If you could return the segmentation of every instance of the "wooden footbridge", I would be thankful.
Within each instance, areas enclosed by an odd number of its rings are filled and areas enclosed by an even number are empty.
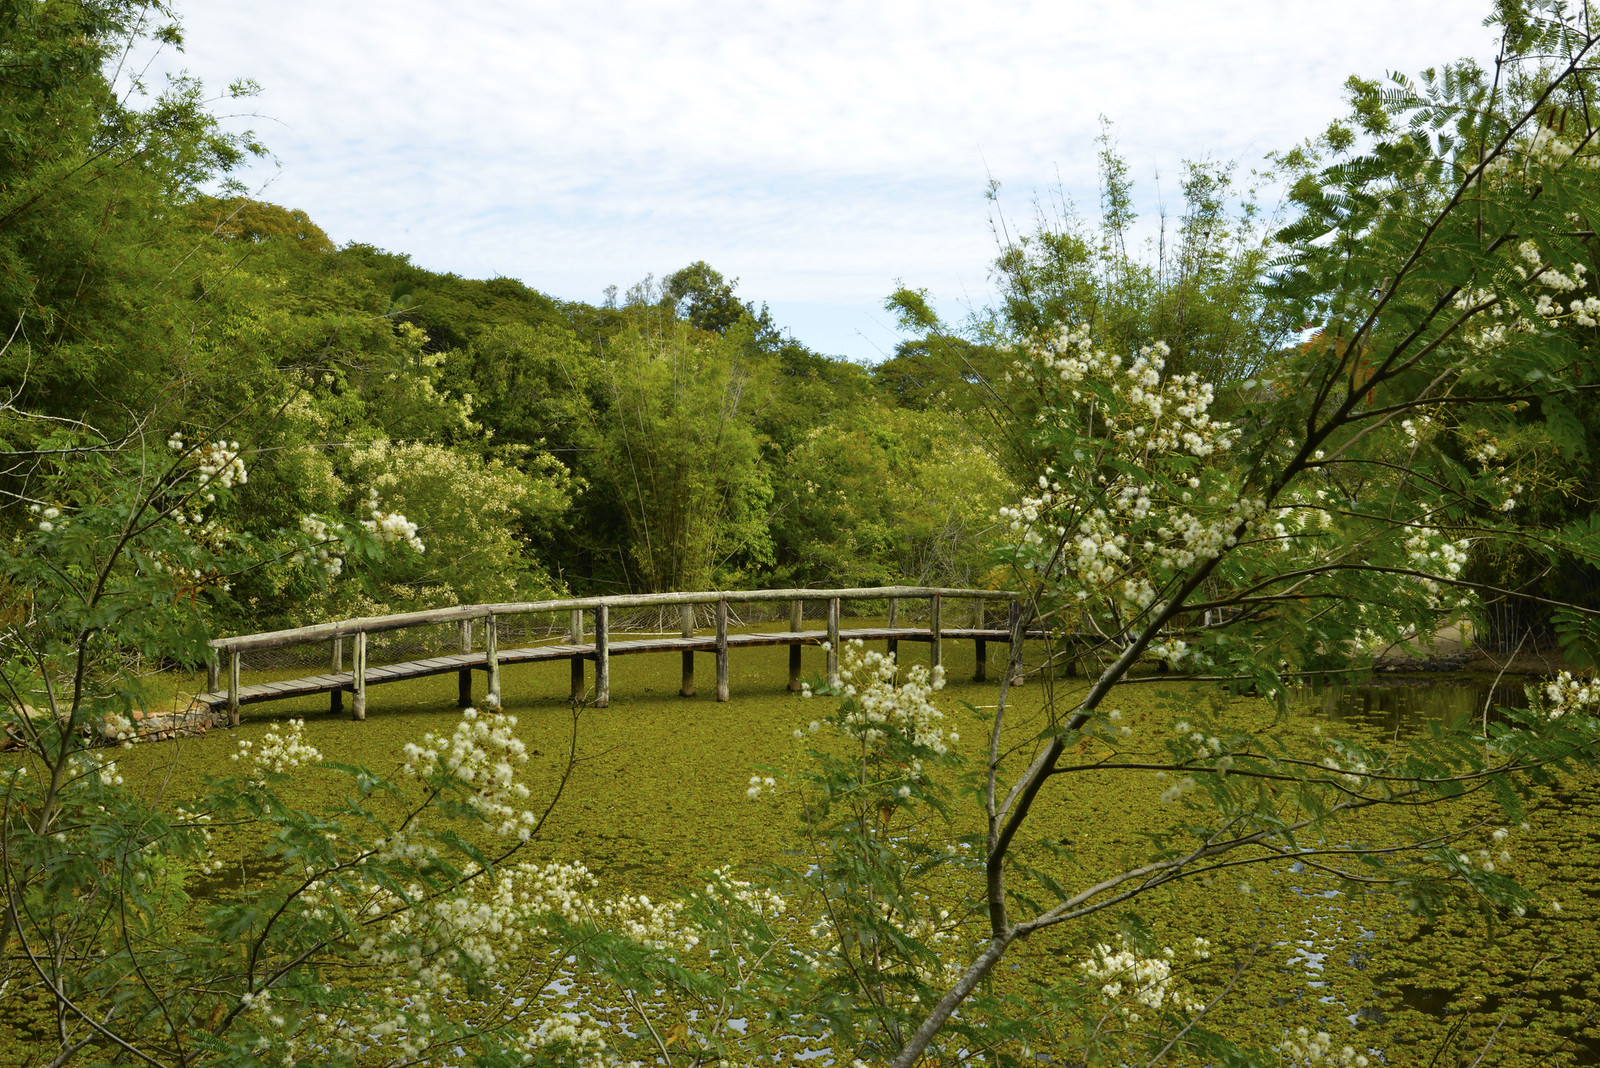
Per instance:
[[[587,697],[586,662],[593,661],[593,703],[600,708],[610,704],[610,658],[630,654],[680,652],[682,659],[682,695],[695,694],[695,653],[715,653],[717,701],[729,701],[729,652],[736,647],[789,646],[789,689],[800,690],[801,647],[828,643],[827,676],[836,680],[840,642],[856,639],[887,642],[893,652],[900,641],[928,642],[932,664],[941,664],[944,640],[973,640],[976,644],[976,679],[985,679],[987,642],[1020,640],[1023,617],[1014,592],[898,586],[859,589],[728,591],[627,595],[455,607],[378,617],[368,617],[293,629],[213,640],[208,691],[195,699],[216,709],[227,708],[230,723],[237,725],[241,705],[328,693],[333,711],[342,711],[344,693],[351,693],[354,719],[364,719],[368,686],[455,672],[459,679],[459,704],[472,704],[474,670],[487,674],[487,704],[500,703],[502,669],[513,664],[568,660],[571,666],[571,694],[574,701]],[[242,687],[240,683],[242,653],[310,643],[329,643],[330,671],[301,678]],[[368,663],[368,634],[452,623],[459,625],[459,653],[375,666]],[[500,650],[499,620],[534,613],[567,613],[570,621],[564,641]],[[610,610],[679,606],[681,635],[612,640]],[[729,604],[790,601],[789,628],[778,632],[729,633]],[[943,627],[943,607],[950,600],[974,601],[979,607],[991,600],[1012,601],[1007,628]],[[886,601],[886,627],[840,629],[841,601]],[[925,598],[930,604],[926,626],[899,626],[900,601]],[[826,630],[803,630],[804,605],[826,601]],[[698,632],[695,607],[714,606],[714,635]],[[347,639],[352,646],[349,670],[343,664]],[[482,649],[475,648],[474,632],[481,625]],[[226,686],[220,677],[226,663]]]

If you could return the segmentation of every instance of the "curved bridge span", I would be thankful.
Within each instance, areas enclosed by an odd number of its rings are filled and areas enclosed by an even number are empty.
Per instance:
[[[976,678],[985,678],[987,642],[1008,642],[1014,664],[1022,638],[1043,636],[1024,632],[1022,611],[1011,591],[896,586],[871,588],[716,591],[627,595],[455,607],[346,621],[213,640],[207,693],[197,695],[196,701],[228,711],[230,724],[237,724],[241,705],[328,693],[333,711],[342,711],[345,693],[351,694],[353,717],[364,720],[368,687],[452,672],[459,676],[459,704],[471,705],[475,670],[487,675],[487,703],[499,704],[502,669],[517,664],[564,660],[570,661],[573,701],[589,695],[587,663],[593,662],[593,703],[600,708],[610,704],[610,658],[623,655],[680,652],[684,697],[695,694],[695,653],[715,654],[717,701],[729,701],[728,655],[733,648],[789,645],[789,689],[799,690],[802,646],[828,644],[827,675],[835,680],[841,640],[884,640],[893,652],[900,641],[928,642],[932,663],[940,664],[944,640],[973,640],[976,644]],[[240,686],[241,658],[247,652],[324,642],[330,647],[330,671],[284,681]],[[459,628],[459,653],[387,664],[368,664],[368,634],[455,623]],[[681,634],[612,640],[611,610],[668,607],[678,607]],[[499,649],[500,622],[511,616],[566,614],[569,621],[561,640],[518,648]],[[729,633],[729,604],[789,601],[790,613],[788,630]],[[885,601],[887,626],[841,630],[841,602]],[[979,626],[944,627],[944,608],[949,601],[976,603]],[[927,601],[927,623],[915,626],[898,625],[902,600]],[[986,601],[1010,601],[1006,627],[982,625]],[[826,603],[826,629],[803,629],[806,603]],[[711,606],[715,625],[705,634],[697,624],[696,607]],[[347,641],[351,652],[348,670],[344,663]]]

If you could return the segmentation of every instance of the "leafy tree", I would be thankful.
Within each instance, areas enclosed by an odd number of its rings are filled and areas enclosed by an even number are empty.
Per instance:
[[[1012,496],[1012,486],[983,443],[971,440],[960,420],[932,411],[920,412],[865,405],[811,431],[789,453],[773,525],[780,571],[785,581],[806,584],[865,586],[908,582],[919,585],[976,586],[985,583],[995,513]]]
[[[1464,832],[1425,803],[1457,796],[1481,777],[1493,778],[1508,821],[1519,818],[1518,787],[1574,760],[1593,766],[1598,738],[1590,692],[1556,685],[1533,710],[1391,746],[1248,731],[1197,713],[1192,730],[1142,746],[1104,705],[1138,659],[1152,654],[1195,673],[1280,698],[1296,673],[1366,667],[1377,648],[1432,628],[1496,591],[1462,575],[1471,542],[1531,545],[1595,562],[1600,548],[1587,517],[1555,528],[1523,515],[1519,503],[1536,470],[1507,432],[1516,411],[1539,412],[1521,431],[1570,449],[1583,437],[1569,406],[1596,373],[1591,220],[1600,206],[1591,154],[1595,130],[1579,116],[1593,88],[1588,56],[1598,40],[1565,8],[1535,4],[1498,9],[1503,45],[1496,79],[1468,61],[1378,88],[1352,82],[1353,121],[1362,147],[1339,125],[1322,141],[1333,162],[1294,157],[1296,218],[1275,237],[1286,250],[1266,297],[1287,321],[1323,323],[1323,342],[1294,350],[1272,374],[1272,394],[1239,426],[1214,419],[1210,385],[1167,369],[1165,345],[1107,352],[1088,323],[1022,341],[1015,371],[1045,398],[1032,436],[1044,460],[1037,489],[1011,510],[1017,572],[1064,655],[1099,654],[1102,668],[1085,694],[1050,712],[1030,764],[1009,775],[993,746],[981,792],[987,827],[980,890],[988,938],[930,1011],[921,989],[904,987],[905,1031],[890,1030],[897,1066],[918,1063],[1017,940],[1135,902],[1158,886],[1314,851],[1327,871],[1351,885],[1389,886],[1407,907],[1426,914],[1459,897],[1499,910],[1525,907],[1525,892],[1457,846]],[[1043,881],[1036,894],[1017,885],[1050,836],[1028,838],[1034,803],[1066,773],[1092,767],[1162,772],[1181,815],[1143,864],[1086,875],[1081,889]],[[1112,1060],[1216,1049],[1203,1024],[1205,1006],[1168,1007],[1159,998],[1113,1010]],[[1570,651],[1594,656],[1593,609],[1568,603],[1558,622]],[[1387,811],[1380,838],[1351,843],[1333,829],[1339,817],[1365,809]]]
[[[758,312],[751,303],[739,301],[735,294],[739,279],[728,280],[704,261],[697,261],[665,278],[661,287],[661,301],[696,329],[723,334],[746,318],[751,320],[759,342],[777,338],[777,331],[765,306]]]
[[[1168,368],[1174,373],[1196,373],[1224,388],[1258,375],[1300,322],[1288,322],[1260,299],[1256,283],[1271,259],[1266,230],[1250,192],[1239,201],[1232,165],[1205,160],[1184,162],[1179,185],[1184,205],[1170,242],[1164,215],[1155,247],[1144,254],[1128,246],[1137,217],[1132,204],[1133,182],[1106,123],[1100,136],[1101,218],[1097,229],[1086,223],[1063,194],[1051,208],[1037,203],[1030,231],[1013,236],[1009,221],[997,211],[995,226],[1002,248],[994,269],[1002,300],[986,327],[1004,336],[1032,336],[1052,323],[1084,323],[1103,345],[1129,352],[1159,340],[1172,350]]]
[[[699,589],[718,579],[732,583],[744,568],[769,563],[771,551],[766,519],[772,489],[761,463],[760,441],[748,422],[748,411],[769,386],[757,369],[729,354],[741,351],[743,337],[706,334],[672,319],[642,318],[633,328],[614,337],[607,346],[602,373],[604,405],[590,409],[586,442],[589,457],[582,469],[592,486],[604,486],[626,522],[629,563],[644,590]]]

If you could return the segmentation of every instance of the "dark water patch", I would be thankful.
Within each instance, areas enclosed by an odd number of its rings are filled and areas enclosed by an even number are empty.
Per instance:
[[[1526,681],[1519,678],[1510,680],[1488,677],[1421,675],[1385,675],[1354,684],[1307,684],[1291,692],[1291,707],[1339,723],[1379,730],[1386,734],[1404,737],[1425,730],[1428,725],[1458,726],[1464,722],[1501,721],[1500,708],[1527,709]]]

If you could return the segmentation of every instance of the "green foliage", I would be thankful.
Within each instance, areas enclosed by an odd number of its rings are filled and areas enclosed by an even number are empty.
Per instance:
[[[1062,194],[1051,207],[1037,203],[1030,231],[1014,236],[1003,216],[997,226],[1004,246],[994,266],[1002,303],[983,327],[991,336],[1031,337],[1064,322],[1088,328],[1098,343],[1114,351],[1132,352],[1160,340],[1170,348],[1169,370],[1174,374],[1195,373],[1223,388],[1256,376],[1299,322],[1291,322],[1259,299],[1256,283],[1273,255],[1252,191],[1238,191],[1232,165],[1207,160],[1185,161],[1179,183],[1184,205],[1169,243],[1165,216],[1154,249],[1129,251],[1128,240],[1135,221],[1128,164],[1118,151],[1107,124],[1100,139],[1101,215],[1098,229],[1086,223]]]
[[[994,514],[1011,497],[1011,485],[982,442],[974,441],[960,420],[934,410],[919,412],[883,407],[864,407],[814,429],[789,452],[782,486],[785,497],[772,523],[779,553],[796,582],[868,586],[907,580],[915,584],[967,587],[984,584],[990,570],[988,551]]]
[[[21,90],[0,109],[7,172],[0,199],[1,308],[21,325],[3,361],[6,519],[3,683],[19,757],[5,774],[3,957],[45,985],[57,1017],[51,1057],[67,1061],[404,1063],[469,1056],[484,1064],[739,1060],[776,1054],[797,1034],[869,1061],[1022,1064],[1041,1051],[1090,1064],[1313,1062],[1317,1043],[1284,1029],[1247,1048],[1214,1015],[1247,967],[1207,970],[1204,938],[1164,947],[1144,912],[1167,888],[1298,864],[1431,917],[1463,906],[1502,918],[1535,900],[1478,842],[1520,818],[1532,788],[1600,759],[1600,685],[1559,678],[1526,711],[1441,727],[1415,739],[1324,736],[1193,708],[1158,738],[1141,737],[1109,698],[1143,659],[1277,700],[1297,676],[1364,670],[1384,644],[1425,635],[1500,592],[1466,566],[1480,545],[1544,561],[1600,562],[1600,533],[1555,503],[1582,478],[1600,313],[1592,220],[1600,213],[1586,25],[1558,6],[1503,6],[1504,51],[1495,76],[1468,62],[1385,84],[1351,81],[1351,119],[1281,159],[1294,215],[1269,240],[1226,166],[1188,164],[1175,248],[1142,259],[1126,248],[1134,221],[1128,166],[1103,134],[1101,224],[1092,231],[1065,208],[1001,250],[1002,305],[959,340],[937,326],[925,294],[902,287],[889,304],[928,335],[869,380],[786,340],[703,261],[600,309],[561,305],[506,279],[471,283],[359,245],[333,251],[303,215],[196,192],[252,146],[220,135],[189,82],[133,111],[116,102],[100,68],[134,9],[40,5],[6,10]],[[679,901],[603,895],[582,866],[519,863],[566,779],[532,801],[511,720],[476,714],[404,748],[396,774],[322,762],[295,726],[238,752],[241,774],[208,783],[195,801],[136,803],[90,744],[128,736],[139,658],[198,662],[213,623],[534,594],[557,587],[549,567],[591,585],[669,589],[755,581],[999,581],[1025,592],[981,763],[959,767],[933,696],[940,680],[852,650],[818,691],[839,704],[813,728],[809,769],[793,776],[805,849],[778,893],[721,868]],[[1074,868],[1061,825],[1040,819],[1077,774],[1111,774],[1169,814],[1146,841]],[[1067,698],[1045,671],[1042,719],[1019,730],[1013,696],[1024,626],[1044,629],[1050,666],[1091,665],[1095,681]],[[1033,984],[1007,982],[1002,964],[1019,944],[1066,934],[1075,965]],[[224,825],[266,843],[248,893],[223,878],[206,836]],[[587,1018],[562,1022],[532,1006],[565,967],[582,972]],[[1572,598],[1554,615],[1567,649],[1594,660],[1595,610]],[[282,790],[307,775],[329,778],[333,805],[296,808]],[[998,532],[1002,573],[987,573],[978,546]],[[987,530],[1011,476],[1028,487]],[[601,1008],[632,1021],[602,1046]],[[780,787],[777,774],[757,774],[749,798]]]
[[[712,588],[714,580],[734,584],[746,568],[771,563],[766,519],[772,489],[761,463],[760,443],[745,413],[759,404],[769,386],[761,368],[729,355],[739,350],[741,338],[711,336],[671,319],[637,324],[609,339],[599,401],[587,411],[586,445],[594,482],[606,486],[629,532],[631,565],[645,590]]]

